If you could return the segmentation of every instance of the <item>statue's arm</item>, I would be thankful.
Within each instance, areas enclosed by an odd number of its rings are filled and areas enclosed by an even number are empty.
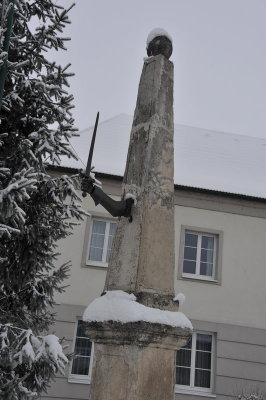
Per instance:
[[[125,200],[117,201],[114,200],[100,189],[99,187],[95,185],[95,179],[86,176],[82,178],[81,189],[86,193],[90,194],[90,195],[94,201],[96,206],[100,204],[114,217],[120,217],[122,216],[127,217],[131,217],[131,209],[134,202],[133,198],[129,198]]]

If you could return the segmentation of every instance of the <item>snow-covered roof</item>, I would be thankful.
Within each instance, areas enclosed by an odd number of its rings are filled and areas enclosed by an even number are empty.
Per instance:
[[[175,183],[179,185],[257,197],[266,198],[266,139],[245,136],[220,132],[175,124]],[[122,114],[108,120],[99,123],[93,158],[94,171],[120,176],[124,175],[129,139],[133,120],[132,116]],[[72,142],[73,148],[86,166],[93,127],[80,131],[80,137],[74,138]],[[71,168],[84,168],[83,162],[65,158],[60,165]]]

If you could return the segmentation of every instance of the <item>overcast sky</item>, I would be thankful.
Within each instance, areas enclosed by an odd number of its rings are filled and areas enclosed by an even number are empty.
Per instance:
[[[174,63],[175,69],[174,98],[175,123],[234,133],[260,137],[266,137],[266,0],[102,0],[76,0],[76,5],[69,13],[72,24],[64,32],[73,39],[67,43],[68,51],[53,55],[62,65],[71,62],[75,77],[70,80],[71,90],[75,97],[75,109],[74,114],[78,128],[83,129],[93,124],[98,110],[100,111],[100,122],[121,113],[134,114],[139,80],[146,51],[146,37],[153,28],[162,27],[172,36],[174,51],[171,59]],[[68,0],[57,0],[58,4],[68,5],[73,2]]]

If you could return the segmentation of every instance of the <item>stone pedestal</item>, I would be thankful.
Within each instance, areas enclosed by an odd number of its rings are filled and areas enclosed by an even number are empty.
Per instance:
[[[91,398],[94,400],[157,400],[173,400],[173,394],[175,382],[173,370],[175,366],[175,351],[166,349],[155,349],[148,347],[140,348],[134,345],[118,346],[120,345],[106,345],[97,345],[94,355],[96,361],[94,365],[95,371],[92,382],[91,389]]]
[[[90,323],[87,332],[94,341],[95,345],[94,357],[92,375],[93,376],[90,395],[90,399],[98,400],[173,400],[175,381],[175,364],[176,350],[185,344],[190,333],[189,329],[171,327],[167,325],[157,324],[152,324],[141,321],[138,322],[122,324],[117,322]]]
[[[132,222],[124,217],[118,222],[106,279],[105,290],[122,290],[135,295],[138,302],[149,307],[178,312],[178,304],[173,301],[174,293],[174,193],[173,136],[174,132],[173,115],[173,65],[164,54],[157,54],[165,42],[171,47],[171,42],[163,40],[161,44],[154,38],[153,45],[157,48],[150,54],[156,54],[145,60],[140,82],[136,108],[134,117],[123,184],[123,196],[130,193],[136,196],[137,204],[133,207]],[[173,400],[175,380],[175,351],[185,344],[191,333],[189,329],[175,328],[165,325],[143,322],[123,323],[110,322],[88,323],[87,333],[95,344],[90,400]]]

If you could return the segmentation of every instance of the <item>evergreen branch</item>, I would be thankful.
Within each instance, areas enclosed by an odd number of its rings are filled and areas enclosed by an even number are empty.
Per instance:
[[[0,248],[1,259],[0,278],[1,325],[0,336],[0,398],[7,400],[32,398],[44,390],[57,371],[63,372],[67,359],[59,347],[59,341],[53,337],[39,335],[41,331],[46,331],[53,322],[55,317],[53,310],[55,293],[61,293],[66,287],[64,281],[69,273],[69,263],[57,267],[56,242],[70,234],[72,228],[86,214],[81,208],[74,180],[68,176],[58,177],[50,177],[47,173],[47,164],[45,160],[47,156],[54,162],[60,162],[61,155],[74,156],[68,141],[76,132],[71,112],[73,105],[73,96],[68,93],[69,79],[73,74],[69,70],[70,64],[63,67],[49,60],[48,48],[64,49],[68,38],[62,33],[66,24],[71,23],[67,15],[73,6],[67,9],[51,0],[21,0],[16,2],[14,23],[8,56],[8,70],[1,111],[0,140],[0,228],[1,237]],[[3,23],[0,28],[0,43],[4,34],[5,18],[3,7],[7,2],[2,0],[2,15]],[[39,20],[41,27],[36,30],[31,23],[33,18]],[[7,56],[5,52],[0,52],[0,65]]]

